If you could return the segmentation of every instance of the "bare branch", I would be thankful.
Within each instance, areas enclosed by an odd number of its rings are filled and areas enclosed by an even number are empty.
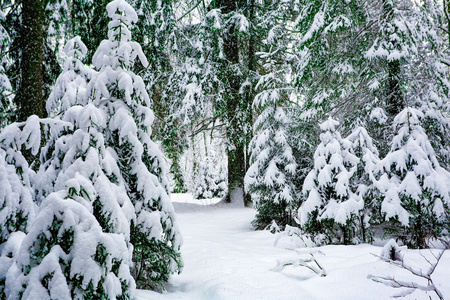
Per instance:
[[[442,292],[437,288],[433,281],[431,277],[439,263],[441,259],[448,247],[442,250],[436,255],[431,251],[432,255],[435,257],[436,261],[432,264],[421,252],[421,256],[430,264],[429,270],[425,273],[420,269],[418,270],[409,265],[405,264],[404,260],[396,261],[373,254],[374,256],[378,257],[384,261],[397,267],[408,271],[415,276],[423,278],[427,280],[427,285],[422,285],[412,281],[411,282],[399,280],[393,276],[385,276],[387,277],[369,275],[369,279],[373,279],[372,280],[394,288],[406,288],[411,290],[399,294],[394,297],[404,297],[410,294],[416,290],[420,290],[426,292],[433,292],[442,300],[444,299]]]

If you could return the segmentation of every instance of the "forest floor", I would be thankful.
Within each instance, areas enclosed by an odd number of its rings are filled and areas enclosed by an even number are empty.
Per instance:
[[[379,256],[383,247],[365,244],[352,246],[341,246],[337,245],[312,248],[303,248],[296,251],[286,249],[295,244],[292,239],[285,237],[274,247],[276,236],[268,231],[256,231],[250,226],[255,214],[255,209],[217,203],[219,199],[198,201],[186,194],[174,194],[173,201],[184,242],[181,250],[185,267],[181,274],[172,276],[163,294],[142,290],[137,291],[137,300],[156,299],[193,299],[222,299],[226,300],[243,299],[291,300],[326,299],[340,300],[388,299],[397,294],[409,292],[406,288],[397,289],[372,281],[370,276],[393,276],[399,280],[421,284],[427,286],[427,280],[412,275],[407,271],[382,261]],[[277,265],[277,260],[305,258],[310,257],[311,251],[326,271],[327,275],[322,277],[304,267],[287,267],[280,272],[271,270]],[[443,293],[445,299],[450,299],[450,251],[447,250],[433,274],[432,279],[437,288]],[[432,264],[435,260],[432,254],[437,254],[439,250],[414,250],[402,249],[406,263],[418,269],[427,270],[430,265],[426,260],[427,258]],[[416,291],[402,299],[439,299],[434,292]]]

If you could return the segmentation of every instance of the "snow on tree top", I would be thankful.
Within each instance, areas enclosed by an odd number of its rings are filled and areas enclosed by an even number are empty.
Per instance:
[[[330,131],[334,132],[336,128],[339,124],[339,122],[335,120],[334,120],[330,117],[329,119],[324,122],[320,125],[320,129],[323,131]]]
[[[420,124],[419,118],[423,118],[423,113],[416,109],[411,107],[407,107],[401,111],[395,118],[394,120],[394,124],[395,126],[403,124],[417,125]]]
[[[124,22],[125,24],[129,25],[138,21],[138,17],[136,12],[132,6],[128,4],[125,0],[115,0],[111,2],[106,6],[106,7],[108,14],[109,17],[114,20],[120,20]]]
[[[87,48],[83,42],[82,43],[81,38],[80,36],[76,36],[68,41],[65,46],[64,48],[64,52],[66,53],[68,57],[73,57],[78,59],[82,59],[86,54],[87,52]]]

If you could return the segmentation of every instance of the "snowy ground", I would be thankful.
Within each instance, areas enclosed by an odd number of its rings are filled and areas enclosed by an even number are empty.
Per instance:
[[[368,279],[368,275],[383,276],[393,275],[398,279],[427,285],[427,282],[411,275],[405,271],[383,262],[372,254],[380,254],[382,248],[370,245],[344,246],[328,246],[312,249],[320,252],[314,255],[327,272],[327,276],[321,277],[303,267],[287,267],[281,272],[272,271],[279,259],[307,257],[311,249],[303,249],[298,253],[282,247],[274,247],[275,236],[268,231],[254,231],[250,223],[255,213],[254,209],[239,207],[225,207],[215,204],[218,200],[195,201],[188,195],[173,195],[173,201],[184,240],[182,251],[184,262],[184,269],[181,275],[173,275],[164,294],[141,290],[137,291],[138,300],[151,299],[264,299],[272,300],[295,299],[331,299],[335,300],[364,299],[386,299],[407,289],[395,289]],[[444,293],[444,299],[450,299],[450,251],[446,251],[432,278],[436,285]],[[421,255],[433,261],[429,250],[416,251],[405,250],[405,261],[418,268],[427,269],[429,265]],[[435,294],[418,291],[401,299],[438,299]],[[280,244],[289,245],[286,240]]]

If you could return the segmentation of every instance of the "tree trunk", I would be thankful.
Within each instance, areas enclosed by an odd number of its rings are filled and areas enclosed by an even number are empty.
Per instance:
[[[388,63],[388,89],[387,93],[388,93],[386,104],[386,111],[390,116],[394,117],[403,110],[404,104],[403,97],[400,88],[400,81],[399,76],[401,71],[400,68],[400,60],[394,60],[389,62]]]
[[[44,4],[44,0],[23,0],[22,5],[22,25],[20,38],[21,42],[22,55],[21,66],[21,82],[19,90],[16,97],[19,108],[19,120],[23,121],[32,115],[36,115],[42,118],[45,115],[43,93],[43,63],[44,41],[44,23],[45,17]]]
[[[242,127],[242,120],[239,115],[242,113],[241,96],[239,93],[242,79],[240,75],[236,72],[240,62],[239,57],[239,49],[238,38],[236,34],[236,29],[233,23],[228,29],[223,39],[223,50],[225,58],[224,66],[225,78],[228,87],[225,93],[226,108],[227,134],[228,143],[227,145],[228,167],[228,193],[225,199],[226,202],[239,201],[244,201],[244,196],[243,181],[246,169],[245,148],[245,133]],[[236,1],[232,0],[221,0],[222,14],[227,14],[238,10]]]
[[[245,171],[247,171],[250,166],[250,155],[248,155],[248,148],[252,138],[253,138],[252,124],[253,124],[252,106],[255,95],[254,92],[253,83],[255,79],[256,63],[256,59],[255,40],[256,32],[253,31],[253,27],[250,27],[250,31],[248,43],[247,67],[248,71],[248,81],[250,82],[250,86],[246,89],[244,103],[243,107],[245,112],[246,119],[245,142]],[[250,26],[254,25],[254,17],[255,0],[248,0],[247,5],[247,16]],[[244,206],[251,206],[252,202],[251,195],[250,193],[244,193]]]

